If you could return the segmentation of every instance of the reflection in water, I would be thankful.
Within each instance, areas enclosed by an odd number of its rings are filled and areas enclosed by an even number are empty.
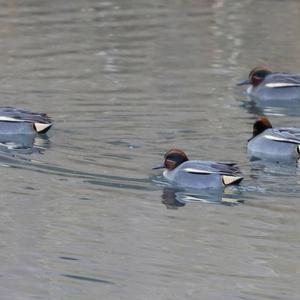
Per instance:
[[[285,116],[300,116],[300,101],[298,100],[280,101],[279,100],[273,101],[272,100],[264,101],[257,99],[252,99],[248,98],[241,101],[241,107],[247,110],[250,114],[261,115]]]
[[[157,185],[163,187],[162,198],[162,203],[169,209],[176,209],[184,206],[188,203],[194,203],[198,202],[214,204],[234,205],[243,202],[240,199],[242,189],[238,186],[229,186],[225,188],[190,189],[177,188],[173,186],[168,182],[161,176],[157,176],[151,180]]]
[[[163,198],[162,203],[169,209],[176,209],[179,207],[185,206],[185,202],[181,201],[180,197],[177,198],[177,194],[181,193],[179,192],[181,191],[171,188],[169,188],[165,187],[164,189],[163,187],[162,200]]]
[[[182,190],[174,188],[170,188],[165,187],[163,190],[162,199],[162,203],[169,209],[174,209],[185,206],[188,203],[192,203],[199,202],[212,204],[235,205],[244,202],[239,199],[240,190],[237,187],[230,190],[230,186],[224,190],[221,188],[212,189],[190,190]]]
[[[250,170],[251,188],[249,185],[246,189],[245,192],[255,193],[257,195],[266,195],[269,197],[280,197],[280,195],[284,196],[283,199],[287,197],[296,197],[299,195],[300,189],[298,177],[300,172],[299,167],[299,163],[293,162],[290,163],[284,162],[275,163],[271,161],[258,159],[250,161]],[[283,184],[287,182],[290,184]]]
[[[250,114],[259,115],[259,116],[264,114],[264,112],[263,108],[257,106],[256,102],[252,101],[248,99],[244,99],[239,102],[241,103],[240,105],[243,109],[247,110]]]
[[[13,155],[18,154],[29,154],[38,153],[43,154],[45,150],[50,147],[50,143],[49,139],[47,135],[37,135],[39,136],[30,135],[18,134],[14,135],[2,134],[0,137],[0,152],[11,154]]]
[[[299,165],[300,164],[295,161],[284,161],[276,162],[268,160],[260,159],[252,159],[250,162],[251,170],[250,177],[254,178],[263,176],[268,175],[277,176],[275,177],[284,176],[295,176],[300,173],[299,172]]]

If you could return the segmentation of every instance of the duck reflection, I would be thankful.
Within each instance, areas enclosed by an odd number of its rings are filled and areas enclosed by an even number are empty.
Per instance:
[[[0,153],[17,154],[31,154],[36,153],[43,154],[45,150],[49,148],[50,144],[49,139],[47,135],[28,135],[20,134],[12,135],[4,134],[0,134]]]
[[[199,202],[212,204],[235,205],[242,202],[239,198],[240,191],[238,187],[230,187],[225,189],[221,188],[216,188],[191,190],[187,190],[170,187],[164,187],[162,195],[162,203],[169,209],[177,209],[184,206],[189,203],[195,203]]]
[[[273,101],[271,100],[265,101],[257,99],[254,100],[249,98],[248,100],[242,100],[241,103],[241,107],[242,107],[248,111],[248,113],[256,115],[277,115],[296,116],[300,116],[300,100],[281,101],[279,100]]]
[[[283,200],[289,197],[298,197],[300,190],[299,182],[299,178],[300,172],[299,163],[295,162],[276,162],[267,160],[259,159],[252,158],[250,162],[249,177],[249,181],[245,188],[244,192],[246,197],[250,193],[252,198],[255,198],[255,195],[260,197],[265,195],[271,198],[276,199],[281,195]]]
[[[168,209],[176,209],[180,207],[182,207],[186,205],[187,204],[179,199],[181,198],[177,199],[177,194],[181,193],[179,192],[181,191],[171,188],[163,188],[162,199],[163,199],[162,202]]]
[[[298,176],[300,172],[300,162],[298,161],[283,161],[285,162],[280,161],[270,160],[253,157],[251,157],[250,162],[250,177],[253,178],[257,178],[260,180],[264,179],[264,178],[269,176],[276,177],[288,176],[288,177],[292,176],[293,177]]]

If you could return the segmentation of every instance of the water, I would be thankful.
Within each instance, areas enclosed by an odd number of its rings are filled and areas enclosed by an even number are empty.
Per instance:
[[[1,191],[0,290],[2,299],[223,299],[299,299],[300,206],[299,169],[296,165],[286,166],[249,162],[246,156],[246,143],[251,134],[252,123],[263,112],[269,115],[273,125],[300,127],[298,109],[279,107],[258,107],[247,100],[235,83],[244,78],[257,63],[266,62],[273,70],[300,72],[298,29],[300,6],[298,1],[242,1],[227,0],[211,1],[124,0],[104,1],[9,1],[2,1],[0,24],[1,105],[11,105],[47,112],[56,122],[47,139],[38,138],[26,144],[25,150],[5,143],[0,148]],[[157,173],[150,169],[162,161],[164,152],[174,146],[184,149],[192,159],[235,160],[241,164],[245,179],[240,187],[227,189],[219,198],[180,192],[154,183]]]

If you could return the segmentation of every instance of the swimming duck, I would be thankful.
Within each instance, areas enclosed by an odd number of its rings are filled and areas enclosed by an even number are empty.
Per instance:
[[[253,136],[249,139],[247,148],[249,156],[253,157],[280,160],[297,160],[300,156],[300,129],[296,128],[273,128],[270,122],[267,117],[264,116],[257,119],[253,126]]]
[[[300,74],[279,73],[279,72],[274,73],[268,68],[264,66],[259,66],[252,69],[247,80],[244,80],[236,85],[251,85],[247,88],[246,92],[249,97],[254,99],[263,100],[277,101],[284,100],[300,100]]]
[[[168,181],[180,187],[199,188],[217,188],[226,186],[232,184],[238,184],[243,179],[240,175],[240,172],[237,166],[233,163],[224,163],[211,161],[189,160],[186,154],[181,149],[171,149],[164,155],[164,162],[162,165],[152,168],[157,169],[165,168],[163,175]]]
[[[30,134],[32,135],[37,133],[40,134],[44,134],[51,128],[53,124],[50,118],[46,114],[42,113],[37,113],[22,109],[10,107],[0,107],[0,134]]]

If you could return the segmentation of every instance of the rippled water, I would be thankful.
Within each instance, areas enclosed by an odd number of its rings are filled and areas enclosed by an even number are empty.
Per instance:
[[[287,107],[265,106],[248,101],[235,83],[247,76],[250,69],[258,63],[267,63],[275,70],[300,72],[299,49],[300,1],[264,1],[206,0],[198,1],[168,0],[60,1],[2,1],[0,24],[1,105],[19,106],[46,112],[54,119],[55,125],[46,138],[23,142],[26,147],[14,147],[4,141],[0,146],[1,193],[0,292],[3,299],[246,299],[299,299],[300,201],[300,172],[296,165],[277,165],[249,162],[246,156],[246,144],[254,120],[262,113],[268,114],[275,125],[300,127],[300,112],[297,103]],[[235,160],[241,164],[245,179],[240,187],[232,187],[217,195],[178,191],[159,183],[159,176],[151,168],[162,161],[164,152],[174,146],[183,148],[192,159]]]

